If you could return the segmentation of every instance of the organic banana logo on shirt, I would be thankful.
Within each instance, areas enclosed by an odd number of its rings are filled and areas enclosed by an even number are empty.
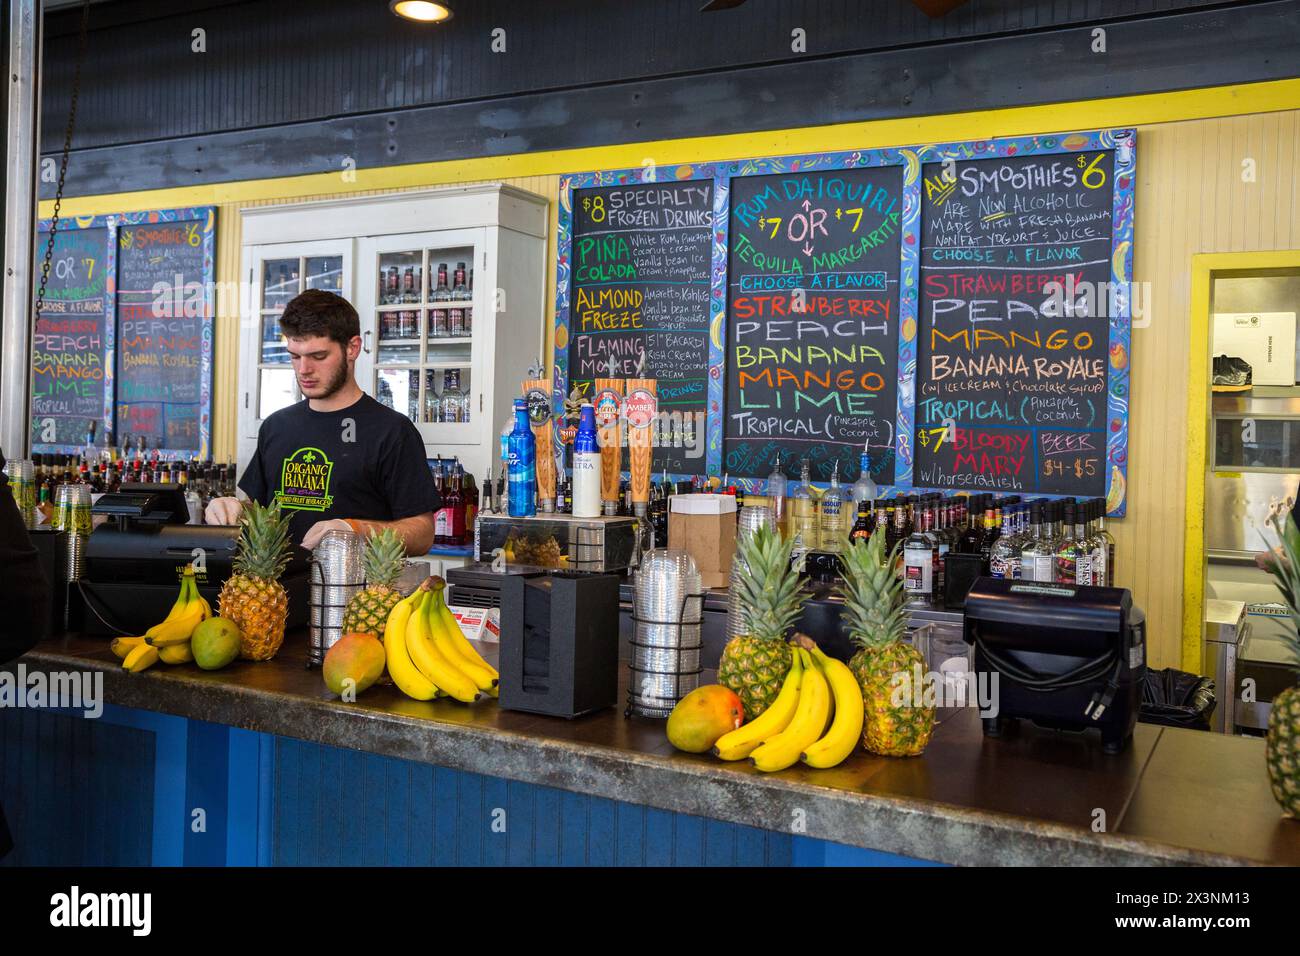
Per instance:
[[[298,450],[283,461],[280,487],[275,496],[284,508],[301,510],[324,511],[330,508],[333,500],[329,492],[333,464],[319,448],[307,447]]]

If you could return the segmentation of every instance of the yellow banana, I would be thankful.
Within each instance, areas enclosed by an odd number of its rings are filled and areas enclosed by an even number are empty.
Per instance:
[[[179,616],[184,610],[189,601],[189,586],[192,579],[192,566],[187,566],[183,576],[178,595],[164,622],[172,620]]]
[[[436,686],[458,700],[471,703],[480,696],[476,684],[468,675],[457,668],[435,645],[431,635],[431,609],[437,593],[430,593],[414,612],[406,631],[406,646],[417,669]]]
[[[168,664],[173,665],[192,662],[194,658],[189,641],[180,644],[170,645],[159,648],[159,659]]]
[[[799,649],[803,659],[804,671],[799,698],[799,705],[788,727],[783,731],[767,740],[750,754],[750,759],[757,768],[768,772],[782,770],[797,762],[804,749],[821,737],[830,703],[830,692],[825,678],[813,663],[807,651]]]
[[[159,661],[159,650],[155,647],[143,644],[134,648],[123,661],[122,667],[126,670],[133,673],[141,672]]]
[[[146,639],[142,636],[136,637],[118,637],[113,639],[110,645],[112,651],[119,659],[123,659],[136,647],[144,644]]]
[[[499,679],[499,672],[482,657],[470,641],[466,638],[454,616],[445,602],[445,591],[442,591],[442,597],[436,610],[452,642],[459,651],[462,657],[472,662],[476,662],[489,671],[494,679]],[[435,587],[441,579],[434,577]]]
[[[198,624],[203,620],[203,605],[192,599],[181,615],[174,619],[157,624],[146,632],[146,642],[151,645],[160,647],[188,642]]]
[[[439,689],[419,671],[413,662],[407,649],[406,631],[415,607],[426,596],[422,588],[394,606],[385,625],[384,644],[388,673],[400,690],[408,696],[418,700],[432,700]]]
[[[818,649],[811,652],[821,667],[834,698],[835,714],[831,728],[819,740],[805,748],[801,758],[804,763],[815,768],[828,768],[836,766],[845,760],[859,744],[864,724],[864,703],[861,688],[854,673],[842,661],[829,657]]]
[[[458,624],[443,600],[441,587],[436,578],[428,601],[433,602],[429,610],[429,630],[433,645],[457,670],[469,677],[478,689],[491,696],[497,696],[498,673],[481,658],[464,637]],[[461,637],[459,643],[455,636]],[[464,649],[468,647],[468,655]]]
[[[776,699],[760,716],[719,738],[713,749],[714,755],[724,760],[730,761],[743,759],[767,739],[785,730],[796,712],[803,672],[802,657],[796,653]]]

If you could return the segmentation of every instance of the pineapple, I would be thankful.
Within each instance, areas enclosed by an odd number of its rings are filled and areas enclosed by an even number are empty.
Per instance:
[[[342,624],[342,633],[366,633],[381,639],[389,613],[402,597],[395,584],[405,565],[406,551],[403,541],[393,529],[389,528],[379,533],[372,532],[367,542],[363,560],[366,588],[351,599],[346,609]]]
[[[894,674],[914,672],[918,664],[922,672],[926,668],[921,653],[902,641],[906,631],[906,613],[903,606],[903,582],[894,574],[896,554],[884,555],[884,534],[875,534],[866,542],[856,541],[842,553],[845,572],[839,591],[845,602],[845,616],[851,638],[860,648],[849,663],[862,690],[865,706],[863,743],[868,752],[889,756],[914,756],[923,752],[932,735],[935,715],[934,706],[896,705],[892,699],[895,691]]]
[[[1300,687],[1292,686],[1274,697],[1269,717],[1266,752],[1266,759],[1273,795],[1288,818],[1300,818]],[[1282,554],[1269,567],[1285,599],[1290,616],[1290,627],[1286,628],[1284,634],[1293,668],[1300,672],[1300,551],[1300,531],[1287,511],[1279,509],[1270,519],[1282,543]]]
[[[792,664],[792,651],[784,636],[798,618],[801,601],[798,573],[791,566],[793,539],[761,525],[740,546],[738,558],[742,565],[733,586],[739,589],[742,605],[749,610],[745,615],[748,633],[733,638],[724,649],[719,666],[718,681],[741,697],[746,722],[759,717],[775,699]]]
[[[255,501],[245,503],[236,555],[232,562],[234,573],[224,584],[218,598],[219,615],[234,622],[241,631],[240,658],[263,661],[273,658],[283,641],[288,608],[287,594],[278,579],[289,561],[289,520],[281,511],[278,500],[265,508]]]

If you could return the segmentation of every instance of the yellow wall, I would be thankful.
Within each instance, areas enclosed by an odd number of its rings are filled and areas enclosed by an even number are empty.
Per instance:
[[[1190,264],[1193,253],[1300,247],[1300,193],[1295,172],[1300,156],[1300,80],[1271,83],[1047,106],[577,150],[358,171],[355,183],[330,174],[66,200],[65,213],[77,215],[168,206],[218,204],[218,279],[225,283],[239,281],[239,208],[342,194],[365,195],[438,185],[501,180],[555,200],[561,172],[641,166],[647,158],[659,164],[945,141],[1104,127],[1139,127],[1134,267],[1136,281],[1149,283],[1150,326],[1134,330],[1128,505],[1130,518],[1110,523],[1117,540],[1119,584],[1130,587],[1147,614],[1152,666],[1178,666],[1181,661],[1185,468],[1186,458]],[[237,302],[222,299],[217,308],[214,449],[217,457],[234,457],[237,383]],[[548,282],[548,353],[554,297],[553,270]],[[1255,160],[1255,182],[1242,181],[1242,162]]]

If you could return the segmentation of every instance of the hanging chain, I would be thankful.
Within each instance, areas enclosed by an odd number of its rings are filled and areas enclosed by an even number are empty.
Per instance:
[[[83,61],[87,49],[90,0],[83,0],[82,14],[69,111],[49,235],[42,263],[39,286],[35,306],[35,315],[38,320],[43,309],[46,289],[60,216],[60,211],[76,120]]]

